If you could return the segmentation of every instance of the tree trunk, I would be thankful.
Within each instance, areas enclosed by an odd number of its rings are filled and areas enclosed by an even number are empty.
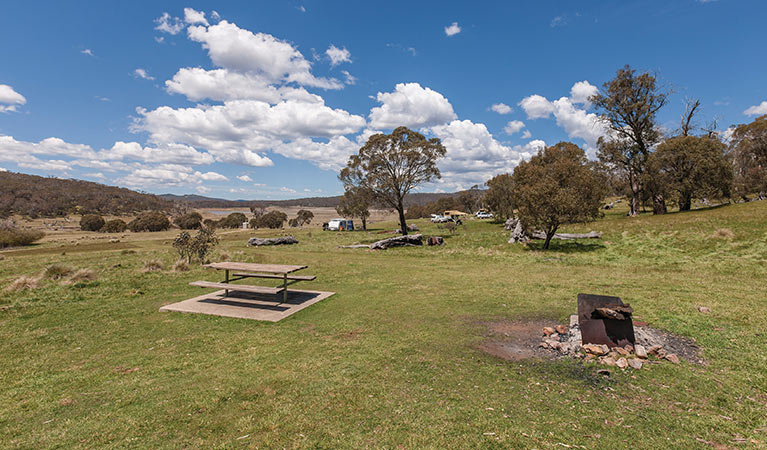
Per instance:
[[[544,244],[543,249],[548,250],[552,239],[556,233],[556,229],[559,227],[555,226],[553,227],[549,227],[547,231],[546,232],[546,238]]]
[[[367,220],[366,218],[362,218],[362,221],[363,231],[366,231],[367,230],[366,225]]]
[[[653,214],[658,215],[667,213],[667,209],[665,199],[662,194],[653,195]]]
[[[402,235],[407,235],[408,231],[405,217],[404,208],[402,201],[399,201],[397,210],[398,209],[400,225],[400,229],[402,233]]]
[[[632,196],[630,200],[630,205],[629,216],[634,217],[639,215],[640,209],[640,189],[639,184],[632,180],[631,185]]]
[[[691,210],[692,200],[692,195],[689,193],[684,193],[680,196],[679,209],[681,211],[689,211]]]

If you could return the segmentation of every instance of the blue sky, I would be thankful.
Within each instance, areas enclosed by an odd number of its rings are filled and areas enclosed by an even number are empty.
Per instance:
[[[743,0],[480,2],[350,2],[309,0],[278,2],[56,2],[5,2],[0,44],[0,169],[41,175],[85,179],[156,193],[199,193],[215,197],[256,199],[335,195],[343,191],[336,174],[351,153],[356,152],[369,135],[404,125],[442,139],[449,153],[440,164],[443,180],[424,187],[424,191],[452,191],[481,183],[496,174],[508,171],[543,145],[570,139],[593,155],[595,142],[603,130],[586,99],[624,64],[656,73],[662,86],[674,92],[658,120],[670,133],[677,125],[686,97],[700,98],[703,108],[698,120],[702,126],[715,119],[722,131],[767,112],[764,47],[767,2]]]

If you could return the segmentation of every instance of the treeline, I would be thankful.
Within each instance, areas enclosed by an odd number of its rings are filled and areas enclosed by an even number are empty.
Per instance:
[[[166,200],[181,203],[192,208],[249,208],[254,205],[261,207],[306,207],[315,208],[322,207],[337,208],[341,202],[343,196],[321,197],[313,197],[285,200],[230,200],[213,198],[197,195],[185,195],[163,194],[158,196]],[[441,198],[455,197],[461,193],[414,193],[406,196],[405,201],[405,206],[425,205],[433,202]]]
[[[69,179],[49,178],[10,172],[0,172],[0,217],[6,217],[17,214],[32,218],[64,216],[70,214],[128,215],[143,211],[152,210],[169,212],[174,209],[174,203],[154,195],[136,192],[132,190],[85,181]]]

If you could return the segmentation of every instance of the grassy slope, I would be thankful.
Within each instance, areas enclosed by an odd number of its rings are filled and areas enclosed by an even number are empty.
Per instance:
[[[604,240],[560,245],[548,253],[507,244],[500,226],[472,221],[441,248],[409,248],[378,252],[335,248],[339,244],[379,238],[378,234],[299,232],[299,246],[253,250],[243,247],[248,231],[225,234],[221,248],[240,261],[308,264],[318,280],[308,286],[338,294],[277,324],[159,312],[160,305],[201,294],[187,282],[216,275],[198,268],[188,273],[139,273],[142,262],[156,258],[172,263],[167,234],[137,242],[135,255],[103,243],[85,252],[59,251],[14,256],[10,251],[0,263],[0,284],[24,274],[35,274],[52,261],[99,270],[100,282],[82,288],[49,282],[37,290],[1,296],[0,304],[13,306],[0,313],[0,444],[11,447],[325,447],[551,447],[559,443],[597,448],[692,448],[704,445],[694,438],[730,445],[740,437],[767,445],[767,388],[765,348],[767,249],[767,201],[705,211],[628,219],[615,212],[597,223],[571,227],[567,230],[604,230]],[[483,338],[482,320],[541,318],[564,320],[574,311],[577,292],[614,294],[631,303],[644,321],[695,339],[705,350],[706,366],[665,364],[604,379],[594,375],[595,367],[572,361],[510,363],[485,355],[474,348]],[[733,230],[735,239],[710,239],[719,227]],[[711,306],[713,314],[698,314],[696,305]],[[427,233],[437,233],[431,224],[419,222]]]

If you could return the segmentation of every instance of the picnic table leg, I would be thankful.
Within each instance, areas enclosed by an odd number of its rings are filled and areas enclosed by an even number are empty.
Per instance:
[[[225,283],[229,283],[229,271],[227,268],[225,271]],[[229,294],[229,290],[227,289],[225,289],[225,296],[228,296]]]
[[[283,303],[286,303],[287,301],[287,273],[283,274]]]

